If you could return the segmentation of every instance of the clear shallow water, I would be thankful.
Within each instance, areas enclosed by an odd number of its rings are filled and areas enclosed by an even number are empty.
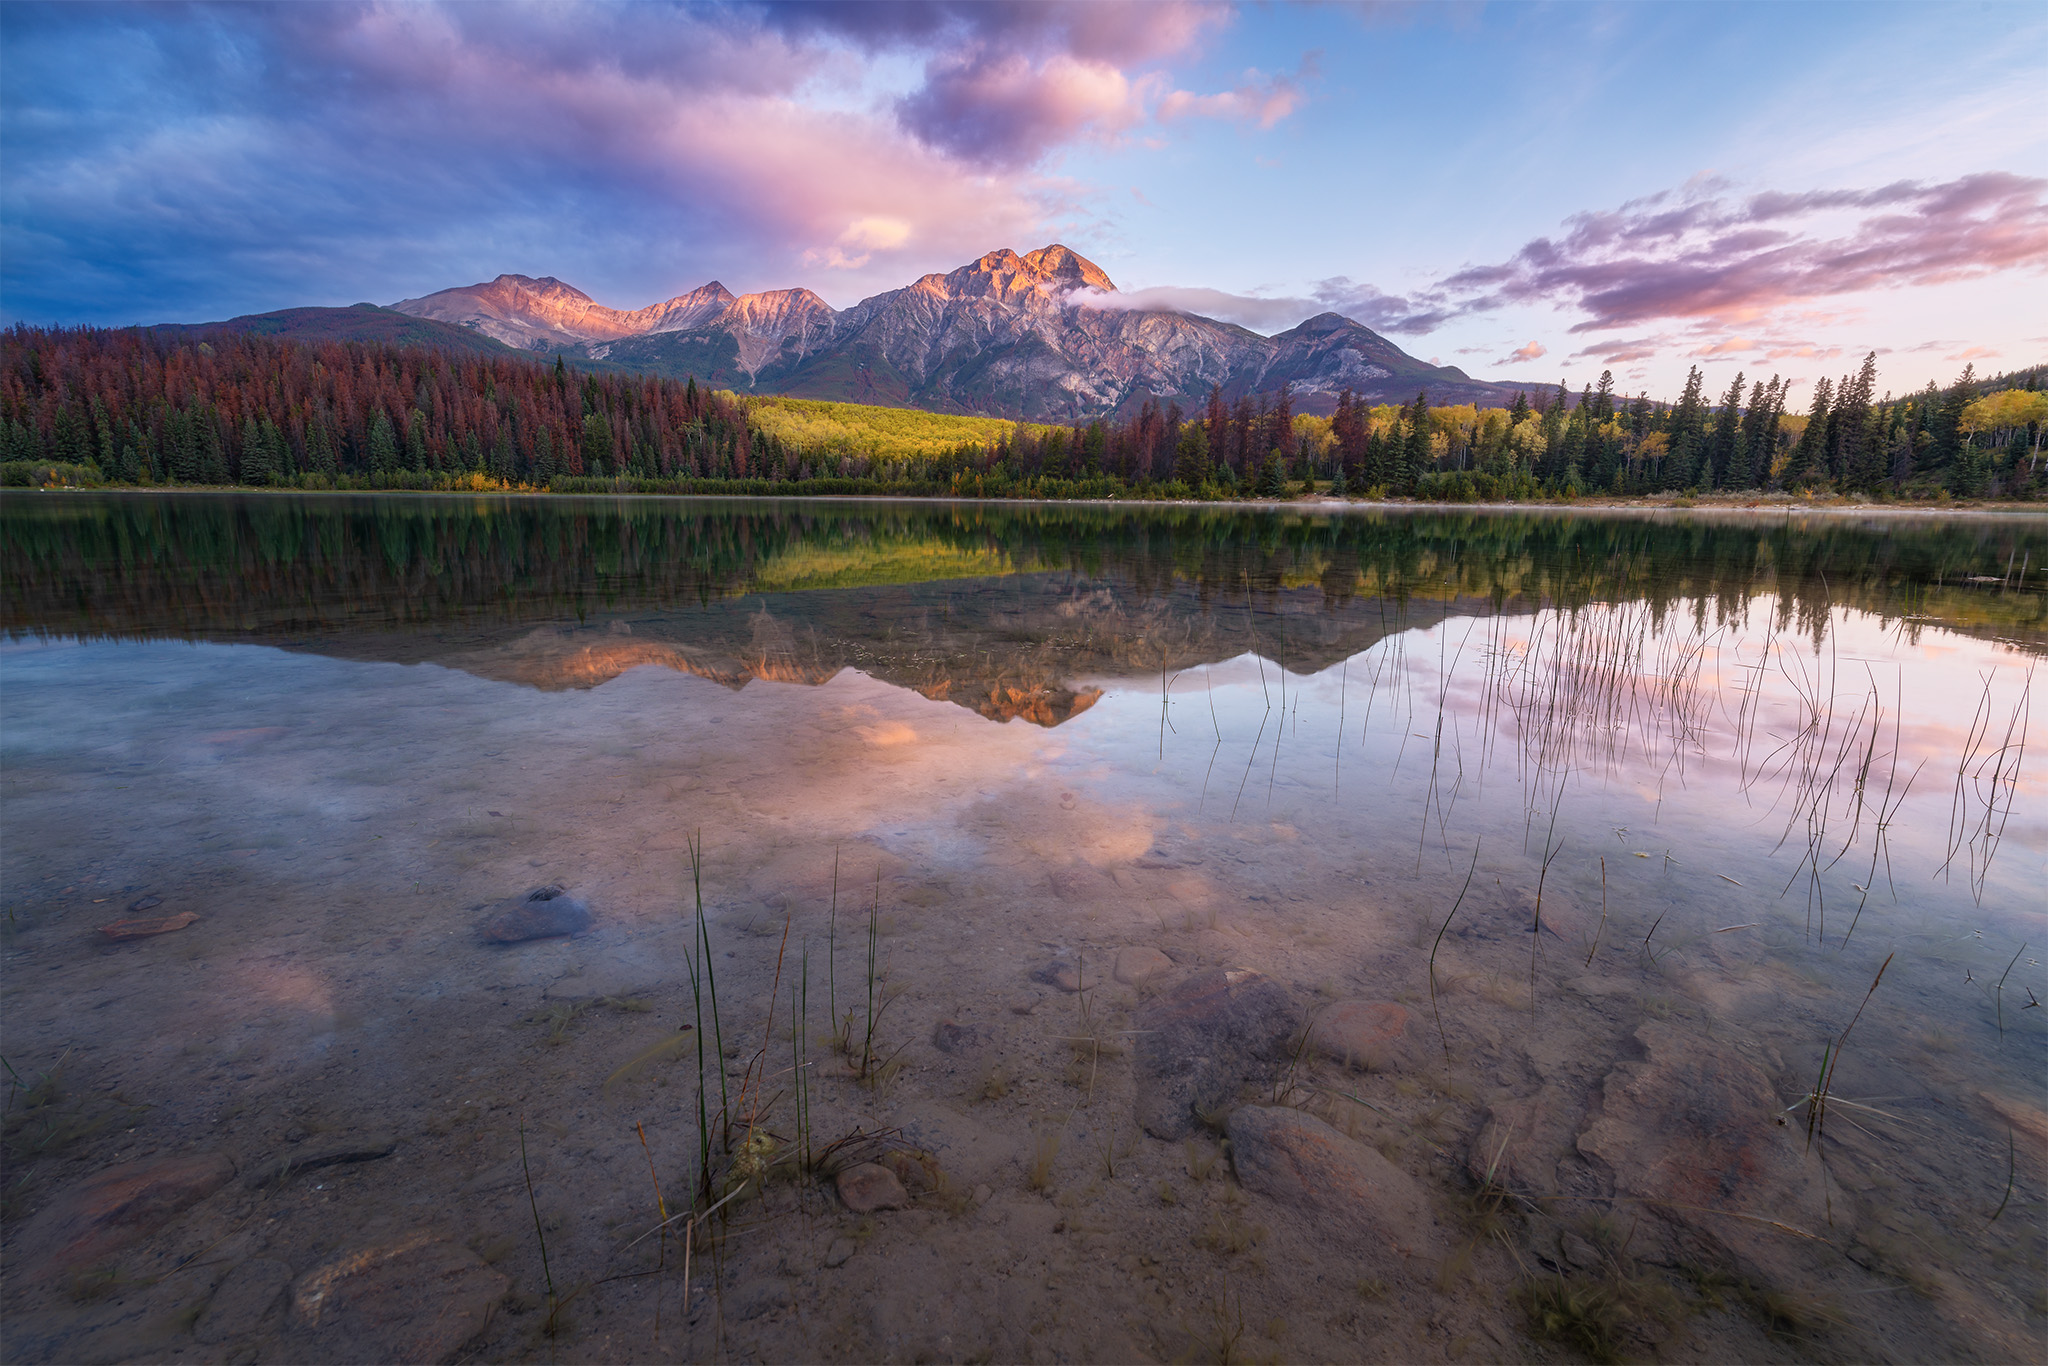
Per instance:
[[[2048,637],[2040,521],[1220,513],[917,506],[81,497],[0,502],[8,643],[0,654],[8,1062],[32,1085],[10,1112],[8,1235],[16,1267],[70,1187],[113,1164],[223,1151],[242,1169],[374,1132],[395,1150],[256,1192],[234,1182],[61,1279],[8,1278],[26,1356],[332,1355],[316,1328],[280,1308],[212,1344],[200,1341],[222,1277],[255,1260],[305,1275],[351,1249],[427,1229],[471,1250],[510,1285],[471,1350],[482,1356],[1474,1358],[1595,1350],[1676,1358],[2006,1359],[2036,1354],[2043,1328],[2043,885],[2048,849],[2032,671]],[[694,1053],[618,1071],[692,1020],[687,840],[696,831],[734,1089],[802,955],[840,1009],[866,985],[866,911],[875,909],[888,1075],[864,1085],[833,1063],[826,1006],[809,1003],[811,1127],[819,1140],[889,1129],[946,1174],[916,1209],[858,1218],[816,1183],[779,1179],[722,1241],[683,1316],[679,1267],[648,1276],[649,1158],[672,1199],[700,1175]],[[1134,1123],[1131,1030],[1149,998],[1208,966],[1253,969],[1283,983],[1306,1020],[1372,1002],[1403,1026],[1359,1056],[1306,1051],[1237,1099],[1295,1104],[1386,1159],[1427,1198],[1429,1237],[1361,1239],[1329,1208],[1301,1210],[1232,1181],[1214,1135],[1162,1143]],[[591,933],[508,948],[478,942],[480,907],[548,881],[590,902]],[[145,895],[200,919],[165,936],[112,945],[95,933]],[[769,1132],[795,1137],[787,1023],[770,1043]],[[532,1216],[541,1210],[558,1291],[584,1286],[551,1337]],[[1845,1029],[1826,1126],[1808,1141],[1809,1094]],[[1167,955],[1161,977],[1121,983],[1102,969],[1138,947]],[[1075,996],[1040,978],[1055,959],[1101,985]],[[537,1185],[506,1175],[524,1123]]]

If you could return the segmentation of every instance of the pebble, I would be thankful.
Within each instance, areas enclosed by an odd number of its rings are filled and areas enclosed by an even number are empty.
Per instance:
[[[1119,950],[1116,957],[1113,974],[1117,982],[1134,985],[1150,981],[1173,972],[1174,962],[1156,947],[1130,946]]]
[[[261,1329],[270,1313],[283,1297],[292,1279],[291,1267],[277,1260],[259,1258],[243,1262],[232,1270],[216,1292],[195,1326],[195,1335],[201,1343],[214,1344],[254,1334]]]
[[[858,1247],[851,1239],[841,1237],[833,1240],[824,1257],[823,1265],[828,1268],[837,1268],[843,1265],[853,1257]]]
[[[874,1163],[862,1163],[841,1171],[836,1178],[837,1191],[848,1208],[858,1214],[888,1209],[902,1209],[909,1205],[909,1196],[896,1175],[885,1167]]]
[[[482,927],[483,938],[493,943],[516,943],[543,938],[573,936],[588,930],[592,921],[591,911],[583,900],[569,896],[562,887],[550,885],[533,889],[521,896],[501,901],[488,909]]]

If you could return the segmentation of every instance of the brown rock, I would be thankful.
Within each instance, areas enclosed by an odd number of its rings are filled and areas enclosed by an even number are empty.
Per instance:
[[[902,1209],[909,1205],[909,1197],[898,1177],[886,1167],[873,1163],[862,1163],[840,1171],[836,1179],[838,1193],[848,1208],[858,1214],[887,1209]]]
[[[526,894],[497,903],[487,911],[482,927],[483,937],[491,943],[517,943],[535,939],[576,935],[589,929],[592,917],[586,902],[570,896],[559,885],[534,888]]]
[[[1241,969],[1211,969],[1188,979],[1142,1006],[1132,1020],[1135,1031],[1134,1065],[1139,1123],[1153,1136],[1171,1140],[1188,1136],[1202,1121],[1201,1116],[1227,1108],[1244,1086],[1255,1080],[1270,1080],[1285,1057],[1301,1018],[1285,988],[1259,973]]]
[[[362,1249],[334,1259],[301,1278],[293,1292],[293,1314],[324,1345],[318,1354],[353,1360],[417,1363],[442,1362],[485,1329],[510,1282],[467,1249],[422,1231],[396,1241]]]
[[[105,1170],[59,1195],[22,1233],[19,1247],[32,1250],[16,1262],[37,1266],[46,1277],[98,1263],[164,1224],[174,1215],[215,1191],[234,1174],[233,1163],[222,1154],[196,1154],[174,1158],[126,1163]]]
[[[1750,1274],[1773,1278],[1806,1274],[1801,1239],[1770,1226],[1769,1220],[1838,1240],[1853,1222],[1850,1201],[1832,1189],[1823,1168],[1804,1151],[1801,1126],[1779,1124],[1781,1105],[1763,1072],[1715,1040],[1648,1023],[1635,1033],[1647,1060],[1619,1064],[1604,1081],[1601,1116],[1578,1137],[1578,1149],[1611,1169],[1617,1193],[1640,1197],[1675,1224],[1733,1254]]]
[[[1244,1188],[1309,1214],[1347,1238],[1412,1253],[1433,1250],[1437,1238],[1422,1189],[1376,1150],[1352,1141],[1321,1120],[1297,1110],[1279,1107],[1241,1107],[1231,1113],[1228,1125],[1232,1164]]]
[[[1171,973],[1175,967],[1172,960],[1159,950],[1148,946],[1129,946],[1119,950],[1115,960],[1113,975],[1118,982],[1128,984],[1141,984]]]
[[[113,942],[151,937],[183,929],[198,921],[199,917],[190,911],[163,917],[145,917],[126,919],[100,927],[98,932]]]
[[[1318,1052],[1349,1065],[1375,1072],[1412,1064],[1409,1010],[1390,1002],[1346,1001],[1335,1004],[1315,1017],[1309,1039]]]
[[[195,1326],[195,1335],[201,1343],[215,1344],[254,1334],[262,1328],[271,1311],[283,1297],[292,1279],[291,1267],[280,1261],[259,1258],[244,1262],[233,1269],[216,1292]]]

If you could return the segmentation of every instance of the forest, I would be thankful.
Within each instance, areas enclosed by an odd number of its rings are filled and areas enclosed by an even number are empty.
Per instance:
[[[1145,397],[1114,419],[1063,427],[779,399],[745,399],[686,380],[579,372],[563,364],[378,342],[304,342],[242,333],[202,342],[151,330],[16,328],[0,336],[0,482],[9,485],[257,486],[305,489],[550,490],[558,492],[855,493],[1005,497],[1289,498],[1306,494],[1460,502],[1776,490],[1898,498],[2039,499],[2048,489],[2041,449],[2048,408],[2039,369],[1881,397],[1874,353],[1855,373],[1821,381],[1803,413],[1788,403],[1788,381],[1736,379],[1712,395],[1695,367],[1675,403],[1616,394],[1611,372],[1581,389],[1519,394],[1511,408],[1431,405],[1425,392],[1403,405],[1370,405],[1344,392],[1330,418],[1298,413],[1289,392],[1228,397],[1214,390],[1199,413]]]

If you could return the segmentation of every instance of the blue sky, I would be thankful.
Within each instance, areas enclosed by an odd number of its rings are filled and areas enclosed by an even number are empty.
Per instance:
[[[39,323],[194,321],[305,303],[387,302],[508,272],[557,276],[613,306],[639,307],[717,278],[737,292],[804,284],[838,307],[995,249],[1066,241],[1145,302],[1190,308],[1271,332],[1330,307],[1361,319],[1415,354],[1495,379],[1578,386],[1611,367],[1625,389],[1672,395],[1694,363],[1721,389],[1736,371],[1814,381],[1877,349],[1885,388],[2048,361],[2048,107],[2040,90],[2048,14],[2040,5],[1059,5],[891,0],[865,5],[0,6],[0,316]]]

